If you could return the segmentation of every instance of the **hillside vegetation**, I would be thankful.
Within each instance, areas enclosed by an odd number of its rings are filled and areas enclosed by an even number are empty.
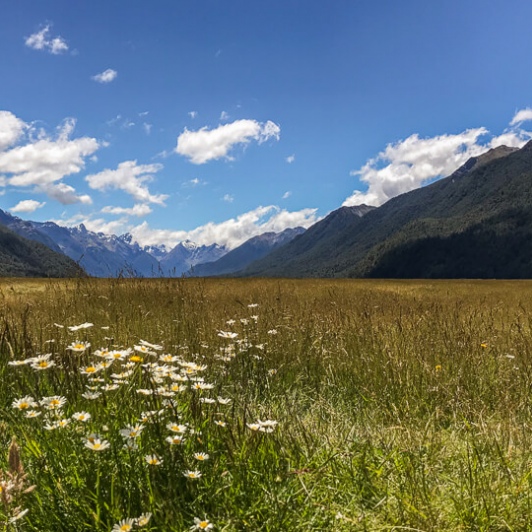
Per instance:
[[[0,277],[78,277],[86,275],[82,268],[72,260],[60,253],[53,251],[45,245],[38,242],[22,238],[4,226],[0,225]]]
[[[529,242],[532,238],[532,141],[520,150],[499,147],[471,160],[453,174],[432,184],[394,198],[361,217],[350,217],[346,207],[333,212],[302,235],[265,258],[252,264],[242,274],[252,276],[327,277],[484,278],[532,278]]]

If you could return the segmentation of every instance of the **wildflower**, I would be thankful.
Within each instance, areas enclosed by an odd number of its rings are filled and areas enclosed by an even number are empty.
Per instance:
[[[442,366],[439,364],[438,363],[435,367],[435,371],[438,372],[442,371]]]
[[[272,420],[268,420],[262,421],[258,420],[258,422],[259,426],[260,424],[259,431],[269,433],[273,432],[278,423],[277,421]]]
[[[136,345],[135,347],[134,345],[134,350],[140,353],[150,355],[155,355],[155,353],[154,352],[149,350],[148,347],[147,347],[143,345]]]
[[[161,459],[156,455],[146,455],[145,458],[146,462],[150,465],[158,465],[162,464],[163,460]]]
[[[113,532],[130,532],[135,524],[135,520],[130,518],[127,518],[122,520],[118,523],[113,526],[112,531]]]
[[[93,365],[80,368],[80,372],[83,374],[88,375],[92,375],[98,373],[104,368],[99,364],[96,365]]]
[[[177,361],[179,357],[168,354],[164,354],[159,357],[159,361],[166,363],[172,363]]]
[[[259,431],[261,427],[262,426],[258,423],[249,423],[251,424],[247,424],[247,426],[250,430],[255,431]]]
[[[199,471],[197,470],[191,471],[193,470],[188,470],[183,473],[185,477],[189,478],[190,479],[199,479],[202,475],[203,474]]]
[[[219,404],[226,405],[230,403],[231,403],[231,399],[227,398],[223,398],[219,396],[218,397],[217,399]]]
[[[50,397],[44,397],[40,402],[41,406],[45,407],[48,410],[58,410],[62,408],[66,402],[66,398],[61,396],[52,396]]]
[[[153,344],[141,339],[139,343],[143,346],[156,350],[162,350],[163,348],[161,345]]]
[[[92,400],[96,399],[101,396],[101,393],[99,392],[90,392],[90,391],[82,394],[82,397],[86,398],[84,399]]]
[[[37,417],[41,415],[41,412],[34,410],[28,410],[25,415],[26,418],[33,418]]]
[[[137,389],[137,393],[148,396],[153,394],[154,393],[152,389]]]
[[[141,363],[143,362],[143,358],[140,356],[136,355],[132,355],[129,359],[130,362],[137,363]]]
[[[136,522],[137,526],[141,527],[146,526],[149,522],[152,516],[152,513],[148,512],[148,513],[143,514],[136,519]]]
[[[216,403],[216,400],[211,398],[200,398],[200,402],[206,404],[212,404]]]
[[[27,359],[21,360],[16,360],[10,361],[9,360],[8,365],[13,366],[20,366],[30,364],[33,362],[33,359],[31,358]]]
[[[249,324],[249,320],[247,318],[244,318],[240,319],[240,321],[243,325],[247,325]]]
[[[73,419],[79,421],[86,422],[91,418],[91,414],[86,412],[77,412],[72,415],[72,417]]]
[[[479,345],[483,348],[487,348],[488,347],[488,343],[484,342],[483,342]]]
[[[101,349],[99,349],[93,352],[94,356],[101,358],[107,358],[109,354],[109,350],[105,348]]]
[[[140,424],[136,424],[138,425],[129,425],[125,428],[119,431],[121,435],[125,438],[131,438],[129,439],[137,438],[141,433],[144,428],[144,425]]]
[[[113,391],[119,388],[119,384],[108,384],[103,387],[102,388],[103,391]]]
[[[69,346],[66,348],[74,352],[78,352],[82,353],[87,350],[90,346],[91,344],[87,342],[83,342],[78,341],[74,342]]]
[[[199,461],[204,461],[209,459],[209,454],[201,452],[198,452],[194,454],[194,458]]]
[[[220,420],[215,420],[215,424],[221,427],[224,427],[228,424],[224,421]]]
[[[88,437],[85,443],[85,447],[95,451],[102,451],[109,448],[110,447],[110,443],[106,440],[102,440],[98,438],[92,438]],[[129,529],[124,529],[118,528],[118,530],[131,530]]]
[[[93,325],[92,323],[85,322],[85,323],[75,326],[69,326],[68,329],[72,332],[78,331],[78,330],[82,329],[86,329],[94,326]]]
[[[196,530],[209,530],[213,529],[214,525],[208,520],[205,518],[202,520],[198,518],[194,518],[194,522],[195,524],[189,529],[193,531]]]
[[[176,433],[183,434],[188,430],[188,426],[186,425],[181,425],[173,423],[167,423],[167,428],[171,431]]]
[[[46,360],[39,360],[41,361],[31,363],[31,367],[34,369],[39,371],[48,369],[56,365],[54,361]]]
[[[279,332],[275,329],[272,329],[267,331],[267,334],[272,335],[277,335],[278,333]]]
[[[143,423],[151,422],[155,422],[157,417],[162,416],[160,415],[164,414],[164,410],[153,410],[149,411],[145,411],[141,413],[140,420]]]
[[[170,390],[175,393],[184,391],[185,389],[186,391],[186,386],[177,384],[173,383],[175,384],[170,385]]]
[[[222,331],[219,331],[218,334],[219,337],[227,339],[233,339],[237,337],[238,335],[238,333]]]
[[[179,445],[183,443],[184,442],[184,438],[183,437],[178,435],[173,435],[175,436],[168,436],[166,439],[167,442],[171,445]]]
[[[38,403],[30,396],[25,396],[25,397],[15,400],[12,404],[12,408],[21,410],[25,410],[38,406]]]
[[[199,390],[208,390],[213,388],[214,386],[213,384],[209,384],[202,381],[197,381],[199,382],[195,382],[192,386],[192,389]]]

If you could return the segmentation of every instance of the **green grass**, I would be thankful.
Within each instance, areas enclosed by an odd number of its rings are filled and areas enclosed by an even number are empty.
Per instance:
[[[56,531],[109,531],[122,520],[152,513],[150,522],[139,530],[186,531],[204,517],[219,531],[380,531],[532,530],[532,415],[532,303],[530,282],[302,281],[274,280],[143,280],[135,279],[55,281],[10,280],[0,283],[0,450],[0,517],[5,530]],[[143,340],[164,348],[151,355],[133,351],[96,375],[100,383],[80,371],[103,360],[97,350],[131,350]],[[59,414],[38,404],[39,417],[29,418],[12,403],[28,395],[38,402],[55,395],[67,399]],[[52,366],[43,370],[8,363],[49,353]],[[214,388],[194,391],[184,374],[188,362],[206,367],[190,372]],[[168,423],[188,425],[182,445],[170,445]],[[120,430],[141,422],[144,428],[130,449]],[[8,447],[15,436],[24,473],[8,462]],[[91,434],[110,444],[99,453],[84,445]],[[252,430],[253,422],[270,419],[278,422],[271,432]],[[77,340],[92,344],[84,353],[68,349]],[[114,390],[112,374],[129,373]],[[59,419],[70,420],[64,428],[45,429]],[[90,384],[101,395],[94,399],[84,397]],[[90,413],[88,422],[74,420],[73,413]],[[6,522],[23,508],[29,512],[13,523]],[[67,328],[87,322],[94,326],[72,332]],[[239,334],[234,340],[218,336],[220,330]],[[176,356],[162,370],[161,354]],[[160,465],[148,465],[146,455],[157,455]],[[185,478],[187,470],[200,471],[199,479]],[[171,384],[184,388],[167,398]],[[200,451],[210,456],[201,462],[193,457]],[[150,395],[139,394],[138,389],[153,391]],[[9,478],[20,480],[15,488]]]

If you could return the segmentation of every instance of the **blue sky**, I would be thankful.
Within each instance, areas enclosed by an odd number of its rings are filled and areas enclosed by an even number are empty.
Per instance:
[[[201,243],[217,242],[231,247],[260,232],[310,224],[343,204],[379,203],[450,173],[468,158],[498,144],[521,145],[532,136],[532,31],[532,2],[467,0],[446,2],[343,0],[320,2],[312,0],[243,1],[239,0],[137,1],[3,0],[0,13],[0,207],[28,220],[52,220],[67,225],[84,223],[89,229],[120,234],[129,230],[139,242],[172,245],[187,237]]]

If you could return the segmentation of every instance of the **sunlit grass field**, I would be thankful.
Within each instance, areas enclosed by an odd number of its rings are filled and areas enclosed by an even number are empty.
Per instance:
[[[0,530],[55,531],[359,531],[532,530],[532,282],[263,280],[133,279],[52,281],[3,279],[0,286]]]

